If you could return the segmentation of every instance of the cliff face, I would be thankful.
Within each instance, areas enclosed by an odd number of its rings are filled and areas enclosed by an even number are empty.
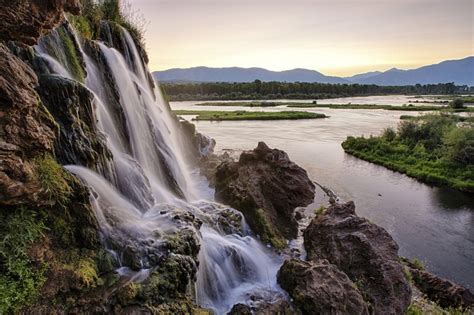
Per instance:
[[[80,13],[80,4],[78,0],[3,0],[0,3],[1,8],[0,15],[0,26],[2,30],[0,34],[0,39],[5,42],[9,41],[13,41],[24,44],[31,45],[35,44],[40,36],[47,33],[62,22],[64,18],[64,12],[69,12],[75,14]]]
[[[99,45],[113,47],[124,56],[131,58],[130,44],[126,43],[125,35],[118,9],[118,1],[107,1],[102,7],[87,0],[81,1],[85,12],[79,14],[80,1],[50,0],[28,0],[8,1],[0,0],[0,7],[0,169],[0,271],[0,313],[32,312],[41,313],[85,313],[89,312],[146,313],[156,312],[185,314],[199,310],[190,296],[196,278],[198,253],[200,246],[195,234],[184,231],[160,243],[148,244],[148,240],[130,241],[121,259],[135,271],[140,270],[144,251],[149,254],[148,259],[154,267],[147,280],[139,284],[128,283],[128,277],[120,277],[115,271],[119,266],[119,259],[103,248],[104,238],[90,200],[90,191],[84,184],[60,165],[70,164],[79,165],[94,170],[116,184],[119,190],[131,189],[126,181],[115,178],[110,166],[113,158],[97,125],[97,103],[93,93],[84,84],[90,75],[84,61],[85,51],[97,69],[94,74],[104,86],[103,96],[111,107],[111,119],[117,123],[116,129],[125,151],[132,151],[119,88],[113,78],[112,69]],[[144,66],[148,58],[137,37],[133,38],[141,60],[130,60],[135,71],[144,74],[151,90],[155,83]],[[62,77],[51,72],[55,66],[47,56],[52,56],[63,65],[66,72]],[[179,190],[167,165],[163,164],[169,185]],[[137,194],[136,204],[145,204],[149,201]],[[65,19],[65,12],[80,15],[70,15]],[[174,219],[182,220],[177,213]]]

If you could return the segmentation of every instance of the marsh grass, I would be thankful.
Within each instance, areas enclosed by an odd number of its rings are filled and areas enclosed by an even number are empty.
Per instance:
[[[266,112],[237,111],[210,111],[188,110],[177,110],[173,112],[177,115],[198,115],[192,120],[200,121],[204,120],[211,121],[227,121],[250,120],[287,120],[310,119],[327,118],[327,116],[323,114],[307,112],[297,111]]]

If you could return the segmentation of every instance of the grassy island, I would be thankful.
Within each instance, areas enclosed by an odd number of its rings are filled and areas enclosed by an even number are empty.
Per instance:
[[[404,120],[400,122],[397,130],[387,128],[380,137],[348,137],[342,144],[345,152],[370,162],[384,166],[392,170],[400,172],[426,183],[437,185],[446,185],[459,190],[474,193],[474,131],[473,124],[468,121],[459,122],[458,118],[451,115],[428,115],[421,118]]]
[[[245,111],[210,111],[188,110],[177,110],[173,112],[177,115],[198,115],[193,120],[201,121],[205,120],[210,121],[222,121],[226,120],[228,121],[245,120],[287,120],[310,119],[327,118],[328,116],[318,113],[314,113],[298,111],[265,112]]]
[[[474,107],[469,107],[453,108],[449,106],[433,105],[414,105],[410,104],[406,105],[387,105],[365,104],[353,104],[349,103],[345,104],[320,104],[304,102],[277,102],[253,101],[251,102],[208,102],[196,104],[196,106],[205,106],[228,107],[268,107],[285,106],[289,108],[319,108],[342,109],[356,109],[375,110],[379,109],[383,110],[402,111],[443,111],[466,112],[474,112]]]

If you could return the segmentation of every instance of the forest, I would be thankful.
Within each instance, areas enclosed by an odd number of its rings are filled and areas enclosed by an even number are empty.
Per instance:
[[[392,95],[396,94],[405,95],[444,95],[465,93],[469,91],[469,88],[462,86],[457,86],[453,83],[446,83],[422,85],[419,84],[411,86],[384,86],[352,84],[335,84],[313,83],[295,82],[297,83],[277,82],[263,82],[258,79],[252,82],[236,83],[215,82],[217,83],[162,83],[161,86],[170,101],[201,100],[243,100],[266,99],[317,99],[343,97],[377,95]]]

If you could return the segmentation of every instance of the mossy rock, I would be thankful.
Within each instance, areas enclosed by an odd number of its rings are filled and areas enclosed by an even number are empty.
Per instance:
[[[175,300],[176,299],[185,297],[190,283],[194,281],[197,270],[196,264],[192,258],[188,256],[178,255],[172,255],[167,258],[151,273],[149,277],[142,285],[137,298],[142,301],[153,304],[153,303],[160,304]]]
[[[194,231],[188,228],[186,228],[176,233],[167,236],[165,246],[170,253],[189,256],[196,260],[197,260],[197,256],[199,252],[200,246],[199,241]]]
[[[252,214],[252,220],[255,230],[259,235],[262,242],[271,244],[273,246],[278,249],[282,249],[286,247],[287,243],[286,240],[273,226],[270,219],[267,216],[264,210],[259,208],[255,210]]]

